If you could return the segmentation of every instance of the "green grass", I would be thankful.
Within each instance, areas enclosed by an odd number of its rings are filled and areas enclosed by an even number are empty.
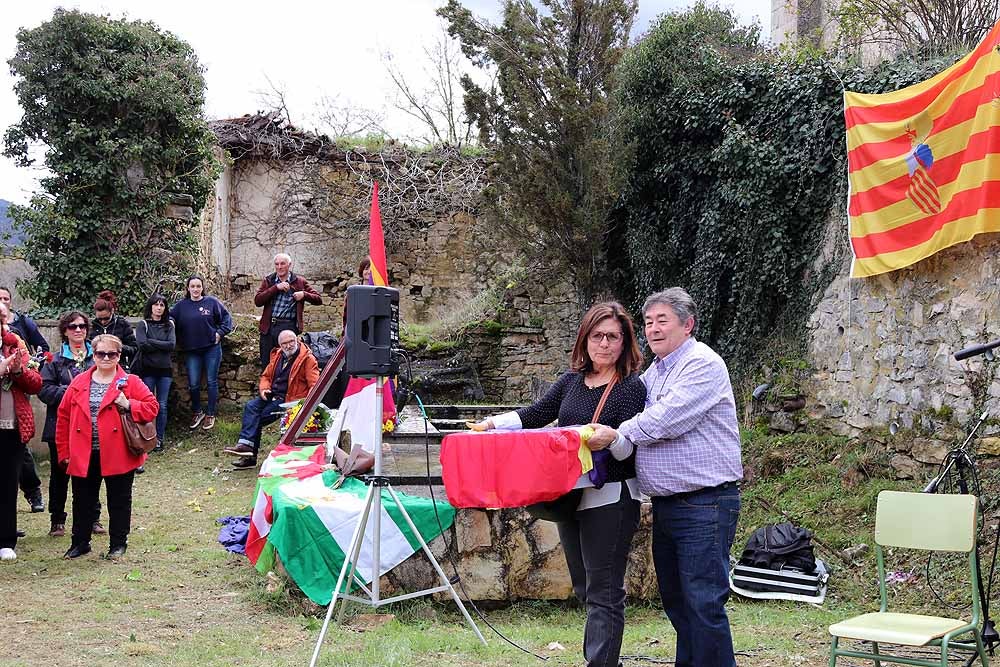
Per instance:
[[[308,665],[324,613],[281,577],[259,575],[243,557],[227,554],[217,543],[217,517],[248,513],[256,480],[251,473],[233,471],[218,451],[236,438],[236,415],[223,415],[213,433],[168,432],[168,452],[152,457],[135,485],[132,535],[127,557],[117,564],[99,558],[108,538],[95,538],[93,554],[73,562],[60,558],[70,540],[47,537],[48,514],[30,514],[22,501],[18,522],[29,534],[18,546],[19,560],[0,566],[0,612],[5,628],[0,661],[4,666],[160,665],[205,667],[239,665]],[[737,549],[756,526],[784,520],[778,508],[807,527],[834,550],[871,540],[875,494],[882,488],[914,489],[918,483],[889,480],[878,456],[866,445],[827,436],[802,435],[771,437],[750,433],[744,451],[750,482],[745,486]],[[490,645],[481,647],[453,605],[424,598],[378,610],[395,617],[380,627],[363,631],[352,627],[373,610],[360,606],[349,608],[347,626],[332,626],[322,651],[321,665],[514,666],[542,663],[502,641],[480,622]],[[824,608],[801,604],[733,600],[728,604],[740,666],[826,665],[827,624],[873,607],[876,594],[874,560],[870,553],[852,568],[818,545],[817,553],[835,569]],[[490,622],[516,643],[549,658],[548,665],[580,665],[584,610],[573,604],[522,602],[485,612]],[[674,639],[671,627],[656,604],[639,601],[629,605],[623,652],[626,667],[663,664],[673,659]],[[923,582],[893,587],[892,596],[922,608],[932,596]],[[922,568],[924,561],[902,561],[899,569]],[[951,571],[948,565],[934,568],[941,577]]]

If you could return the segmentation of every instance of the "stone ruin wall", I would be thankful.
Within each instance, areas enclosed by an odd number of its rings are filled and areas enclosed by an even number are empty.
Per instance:
[[[1000,418],[1000,384],[995,365],[981,356],[958,362],[951,355],[963,347],[1000,338],[1000,277],[996,262],[1000,241],[997,234],[985,234],[947,249],[906,269],[864,279],[850,279],[847,265],[826,289],[809,319],[809,356],[814,368],[807,408],[808,416],[825,420],[835,431],[852,436],[867,428],[886,429],[893,421],[904,431],[897,437],[883,437],[891,457],[891,464],[900,478],[921,477],[931,469],[923,467],[940,463],[948,449],[962,440],[961,429],[986,409],[996,424]],[[988,422],[980,435],[994,436],[1000,428]],[[993,436],[980,443],[980,450],[1000,444]]]
[[[421,210],[399,229],[392,218],[392,208],[382,204],[390,285],[400,290],[400,323],[423,324],[439,320],[461,321],[464,314],[498,320],[504,327],[473,337],[472,353],[488,400],[518,402],[530,399],[541,383],[550,382],[566,367],[581,310],[571,285],[540,279],[529,270],[519,279],[507,279],[516,256],[511,243],[491,222],[466,210]],[[306,331],[328,329],[338,335],[342,328],[343,303],[347,287],[358,282],[356,271],[359,260],[367,254],[369,186],[347,165],[244,159],[228,165],[217,182],[216,196],[201,214],[201,265],[210,285],[235,312],[260,316],[252,300],[262,276],[273,271],[273,255],[281,250],[293,256],[293,270],[305,276],[324,297],[324,306],[306,306]],[[333,201],[311,202],[298,192],[307,169],[317,170]],[[502,310],[499,315],[476,310],[477,296],[503,280]]]

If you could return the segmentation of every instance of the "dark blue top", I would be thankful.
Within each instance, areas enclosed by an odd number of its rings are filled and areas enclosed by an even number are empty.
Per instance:
[[[10,323],[10,328],[20,335],[29,348],[32,353],[38,350],[49,351],[50,347],[46,339],[41,334],[35,322],[28,316],[16,311],[10,311],[15,314],[17,318],[14,322]]]
[[[204,350],[214,345],[216,332],[223,337],[233,330],[232,320],[229,312],[219,300],[212,296],[206,296],[196,302],[187,297],[175,304],[170,310],[170,316],[175,322],[178,349],[188,351]]]

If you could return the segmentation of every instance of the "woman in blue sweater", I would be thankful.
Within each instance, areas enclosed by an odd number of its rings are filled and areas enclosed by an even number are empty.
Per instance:
[[[233,330],[232,318],[226,308],[217,298],[204,294],[204,281],[200,276],[194,275],[187,279],[185,297],[170,309],[170,315],[175,323],[178,349],[185,352],[185,361],[189,382],[192,416],[190,428],[209,430],[214,427],[218,394],[218,375],[222,354],[221,339]],[[208,398],[206,409],[202,411],[200,394],[203,371],[206,377]]]

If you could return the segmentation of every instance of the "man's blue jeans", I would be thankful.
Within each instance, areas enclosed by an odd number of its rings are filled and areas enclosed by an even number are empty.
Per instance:
[[[162,443],[164,437],[165,427],[167,420],[167,408],[169,392],[172,382],[172,377],[143,376],[142,379],[144,383],[156,397],[159,405],[159,409],[156,419],[156,429],[159,442]]]
[[[728,618],[724,607],[729,595],[729,557],[740,509],[739,489],[734,483],[676,496],[657,496],[652,499],[653,511],[652,548],[659,589],[665,612],[677,633],[676,667],[736,667]]]
[[[204,414],[215,417],[218,398],[218,376],[222,355],[222,349],[221,344],[216,344],[210,347],[200,350],[186,352],[185,361],[188,378],[192,413],[197,414],[202,412],[200,395],[202,374],[206,375],[207,385],[207,407]]]
[[[238,442],[242,444],[248,444],[252,446],[256,457],[260,446],[261,432],[263,427],[275,421],[284,413],[284,409],[278,406],[285,400],[281,398],[273,398],[269,400],[263,400],[258,396],[247,402],[243,408],[242,424]]]

